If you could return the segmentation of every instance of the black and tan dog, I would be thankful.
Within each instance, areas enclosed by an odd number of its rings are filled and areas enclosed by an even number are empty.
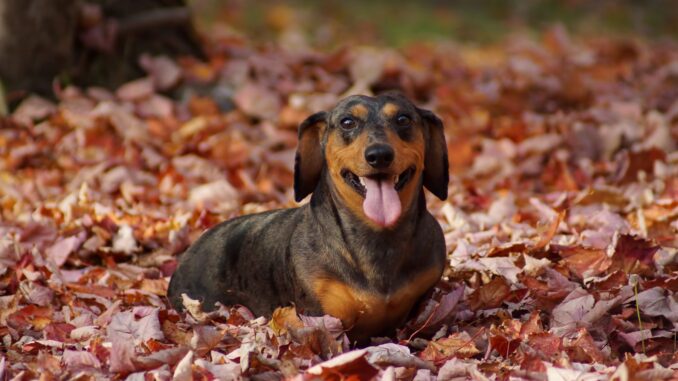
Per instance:
[[[295,167],[295,197],[298,202],[312,192],[310,203],[298,208],[279,210],[241,217],[219,224],[208,231],[186,251],[170,282],[168,295],[175,308],[182,309],[182,293],[204,302],[204,308],[211,310],[216,302],[245,305],[257,314],[270,315],[276,307],[293,304],[306,314],[329,314],[340,318],[352,337],[358,339],[387,332],[402,323],[419,298],[439,280],[445,263],[445,246],[441,228],[426,208],[423,186],[441,199],[447,198],[448,174],[447,150],[441,121],[430,111],[419,109],[401,95],[387,94],[376,97],[352,96],[343,100],[330,112],[315,113],[301,124]]]

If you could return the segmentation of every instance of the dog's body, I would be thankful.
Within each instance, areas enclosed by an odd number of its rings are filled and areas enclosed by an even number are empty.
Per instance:
[[[245,305],[257,314],[270,315],[276,307],[293,304],[306,314],[329,314],[340,318],[354,339],[389,331],[402,322],[419,298],[438,281],[444,268],[445,246],[441,228],[426,208],[422,184],[444,199],[447,194],[447,154],[441,123],[431,112],[418,109],[401,96],[386,95],[374,98],[358,96],[345,99],[330,113],[313,114],[300,127],[300,140],[295,169],[295,193],[298,200],[313,192],[310,202],[299,208],[279,210],[241,217],[219,224],[207,232],[187,250],[170,283],[168,294],[173,305],[179,309],[183,308],[181,294],[203,300],[205,309],[211,309],[216,302]]]

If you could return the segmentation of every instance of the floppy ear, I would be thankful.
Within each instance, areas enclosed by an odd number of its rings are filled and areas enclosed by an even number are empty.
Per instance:
[[[323,133],[326,127],[326,112],[319,112],[310,116],[299,125],[298,137],[299,141],[295,157],[294,176],[294,184],[295,200],[298,202],[314,191],[318,183],[324,163],[324,156],[321,145],[321,141]]]
[[[427,132],[426,148],[424,164],[423,183],[425,187],[441,200],[446,200],[448,191],[449,169],[447,149],[442,122],[435,114],[428,110],[418,109],[420,115],[426,126]]]

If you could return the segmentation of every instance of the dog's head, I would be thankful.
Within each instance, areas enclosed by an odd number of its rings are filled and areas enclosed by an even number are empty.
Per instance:
[[[320,112],[312,115],[299,126],[299,142],[295,162],[295,199],[299,201],[315,190],[325,166],[330,185],[353,213],[380,228],[395,225],[403,211],[408,210],[415,202],[422,185],[442,200],[447,199],[448,175],[447,148],[441,121],[432,112],[418,108],[402,95],[391,93],[375,97],[361,96],[351,96],[340,101],[331,112]]]

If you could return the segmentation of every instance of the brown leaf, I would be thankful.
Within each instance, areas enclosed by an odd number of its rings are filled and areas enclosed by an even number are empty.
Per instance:
[[[628,276],[625,272],[617,270],[617,271],[611,273],[601,280],[597,280],[593,282],[597,290],[604,291],[608,291],[620,288],[628,284]]]
[[[171,341],[177,344],[188,347],[190,345],[194,333],[190,331],[186,331],[179,328],[176,323],[169,320],[164,320],[162,323],[162,329],[164,336],[168,338]]]
[[[28,305],[9,315],[7,319],[7,325],[19,330],[24,330],[31,327],[36,330],[43,330],[52,320],[52,308],[49,306],[41,307],[34,305]]]
[[[615,178],[616,182],[623,184],[626,184],[638,181],[638,176],[640,172],[644,172],[647,176],[651,177],[654,173],[654,164],[657,160],[662,162],[666,160],[666,153],[660,149],[654,147],[645,150],[635,151],[625,151],[620,161]]]
[[[593,205],[605,203],[606,204],[622,208],[626,206],[629,201],[623,194],[611,189],[598,189],[594,188],[592,189],[588,189],[581,192],[575,203],[581,205]]]
[[[488,283],[481,286],[469,296],[468,302],[472,310],[495,308],[501,306],[511,292],[510,287],[507,281],[502,277],[495,277]]]
[[[532,249],[536,251],[543,248],[547,246],[555,235],[560,224],[563,220],[565,216],[565,211],[561,211],[557,214],[556,218],[552,219],[545,229],[540,232],[540,237],[538,241]]]
[[[545,360],[548,360],[553,357],[557,355],[561,352],[562,348],[562,338],[559,337],[547,332],[541,332],[539,333],[534,333],[530,335],[527,340],[527,345],[531,347],[539,353],[543,355]]]
[[[148,97],[152,95],[154,91],[153,81],[149,78],[142,78],[127,83],[119,87],[116,92],[116,96],[120,99],[126,101],[133,101],[142,99]]]
[[[274,332],[279,335],[283,335],[288,332],[288,328],[302,328],[304,325],[301,320],[297,315],[295,307],[289,306],[291,307],[280,307],[275,310],[272,315],[269,325]]]
[[[152,293],[156,295],[162,296],[166,296],[167,293],[168,283],[167,279],[163,278],[157,279],[153,279],[143,278],[138,286],[138,288],[144,291]]]
[[[67,342],[71,341],[70,338],[71,331],[77,328],[71,324],[65,323],[50,323],[44,328],[43,332],[45,339],[59,341],[63,342]]]
[[[520,369],[523,370],[534,372],[542,374],[546,372],[546,367],[543,360],[541,360],[538,356],[530,355],[524,355],[520,363]]]
[[[437,364],[442,363],[453,357],[464,358],[472,357],[479,353],[471,336],[465,332],[460,332],[438,340],[429,342],[427,347],[421,352],[420,357],[425,360],[431,361]]]
[[[527,321],[522,324],[520,331],[520,336],[524,339],[535,333],[539,333],[543,332],[543,325],[541,319],[539,310],[534,310],[530,315]]]
[[[557,254],[561,256],[568,269],[580,279],[600,275],[609,269],[612,263],[611,259],[607,255],[606,251],[601,249],[587,248],[580,246],[558,246],[552,248]]]
[[[566,348],[572,360],[582,362],[605,363],[605,357],[594,342],[592,337],[586,329],[582,328],[578,332],[577,338],[566,346]]]

